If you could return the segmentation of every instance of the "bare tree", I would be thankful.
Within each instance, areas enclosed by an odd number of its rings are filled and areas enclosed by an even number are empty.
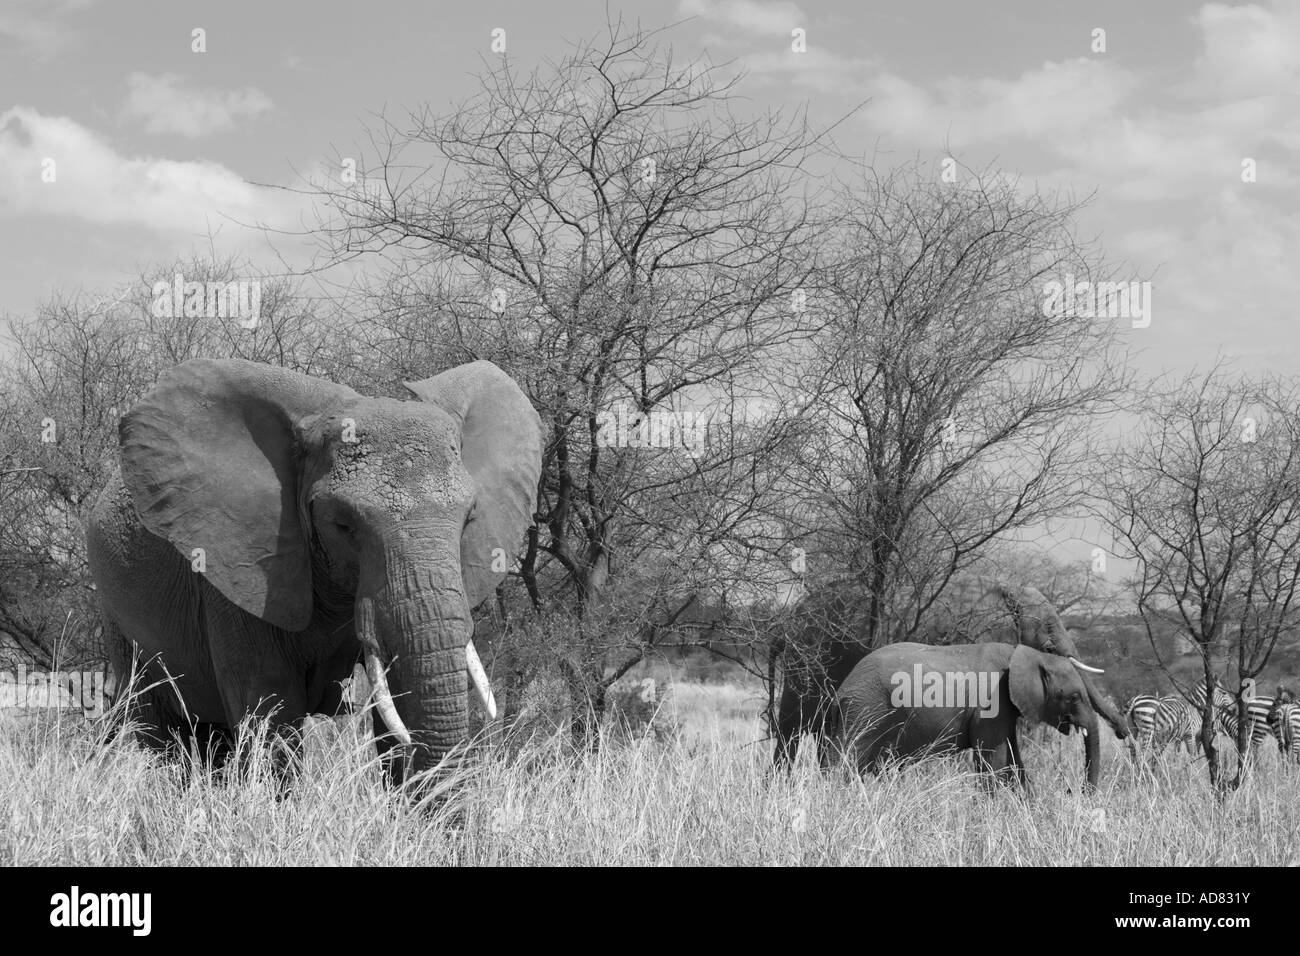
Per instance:
[[[1111,457],[1101,478],[1108,521],[1125,556],[1137,563],[1132,586],[1147,633],[1158,659],[1157,631],[1171,629],[1200,652],[1205,691],[1227,681],[1230,666],[1237,671],[1238,753],[1245,754],[1250,731],[1242,685],[1259,675],[1279,641],[1294,637],[1300,627],[1300,387],[1292,380],[1238,377],[1217,366],[1201,378],[1190,378],[1157,399],[1144,398],[1144,424]],[[1213,784],[1226,787],[1214,742],[1216,702],[1208,692],[1202,710],[1201,738]],[[1240,786],[1247,764],[1241,758],[1230,786]]]
[[[1085,468],[1097,417],[1114,408],[1128,378],[1116,347],[1117,323],[1081,313],[1057,314],[1044,306],[1049,282],[1097,277],[1103,268],[1094,249],[1076,240],[1070,227],[1080,206],[1048,196],[1023,194],[996,175],[972,175],[956,185],[935,181],[918,165],[880,176],[868,170],[845,190],[836,237],[840,254],[832,266],[819,272],[816,296],[828,298],[826,326],[814,341],[805,387],[816,399],[818,447],[808,455],[798,505],[807,519],[808,554],[819,556],[813,572],[858,581],[867,602],[864,636],[869,643],[906,638],[950,581],[995,542],[1076,508],[1086,499]]]

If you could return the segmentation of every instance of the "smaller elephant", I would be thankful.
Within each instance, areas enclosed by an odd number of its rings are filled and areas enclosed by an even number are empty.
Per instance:
[[[1088,690],[1071,660],[1023,645],[991,643],[936,646],[914,643],[898,643],[881,648],[864,657],[847,677],[836,696],[840,712],[840,746],[860,773],[877,772],[889,758],[911,759],[929,754],[974,750],[977,769],[993,772],[1002,783],[1027,783],[1017,735],[1017,717],[1047,724],[1066,734],[1075,726],[1087,733],[1086,792],[1096,788],[1100,771],[1098,715],[1090,703]]]

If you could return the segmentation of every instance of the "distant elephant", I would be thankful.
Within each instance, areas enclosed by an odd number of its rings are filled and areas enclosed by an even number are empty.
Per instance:
[[[861,636],[862,626],[855,620],[853,585],[844,583],[810,601],[810,610],[798,609],[806,620],[785,647],[783,686],[775,719],[774,764],[788,768],[797,753],[799,735],[810,732],[817,739],[823,768],[832,756],[828,744],[836,735],[835,693],[849,673],[870,650]],[[1009,626],[989,628],[986,614],[974,627],[969,621],[950,623],[951,631],[928,634],[926,643],[944,645],[975,640],[988,640],[1022,644],[1058,656],[1080,660],[1078,648],[1055,608],[1032,586],[1015,589],[999,584],[987,589],[1009,616]],[[1119,740],[1129,736],[1129,727],[1124,713],[1091,675],[1102,670],[1085,666],[1081,675],[1093,708],[1110,725]]]
[[[385,762],[395,777],[434,766],[468,736],[466,670],[490,713],[491,691],[472,643],[472,610],[504,579],[531,522],[541,459],[539,417],[519,387],[497,366],[481,360],[405,386],[419,401],[366,397],[330,381],[247,361],[198,359],[170,368],[120,422],[120,473],[112,473],[87,522],[89,558],[109,635],[130,638],[147,658],[145,681],[175,680],[146,694],[136,716],[150,745],[230,740],[230,730],[246,715],[267,716],[279,732],[297,727],[308,713],[332,713],[340,706],[340,683],[363,661],[374,689],[376,740],[382,754],[398,744],[402,760]]]
[[[859,772],[877,772],[887,760],[915,758],[933,753],[974,750],[977,769],[994,772],[1003,782],[1027,782],[1017,733],[1017,718],[1044,723],[1068,734],[1071,725],[1087,732],[1086,790],[1095,789],[1100,775],[1098,720],[1078,668],[1067,659],[1022,645],[991,643],[937,646],[914,643],[897,643],[876,650],[860,661],[841,686],[836,699],[841,713],[840,745]]]

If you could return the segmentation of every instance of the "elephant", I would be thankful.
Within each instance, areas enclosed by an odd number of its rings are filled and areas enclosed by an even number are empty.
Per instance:
[[[836,698],[841,713],[839,747],[860,773],[876,772],[891,758],[905,759],[968,749],[974,751],[977,770],[991,771],[1000,782],[1027,784],[1017,731],[1017,718],[1044,723],[1066,734],[1075,726],[1088,734],[1085,791],[1095,790],[1100,772],[1098,720],[1077,662],[1021,644],[986,643],[937,646],[909,642],[888,645],[865,656],[842,683]]]
[[[472,684],[491,718],[496,706],[472,640],[473,610],[504,580],[530,526],[541,465],[541,420],[525,395],[505,371],[480,360],[405,385],[414,400],[368,397],[328,380],[257,362],[197,358],[170,368],[119,421],[120,461],[94,504],[87,525],[88,555],[108,638],[138,647],[147,690],[133,714],[145,743],[159,750],[232,739],[232,729],[247,716],[267,719],[277,738],[292,741],[306,715],[338,711],[344,682],[362,662],[373,688],[375,742],[392,781],[460,758],[468,732],[468,686]]]
[[[842,682],[868,651],[859,635],[863,626],[856,618],[857,607],[853,584],[842,584],[811,595],[797,609],[798,625],[782,648],[782,689],[775,709],[773,732],[777,742],[772,760],[778,768],[789,768],[796,758],[801,734],[811,734],[817,743],[819,762],[824,770],[831,763],[836,727],[835,694]]]
[[[852,586],[841,585],[812,602],[812,611],[805,614],[805,623],[786,646],[783,687],[774,723],[775,747],[773,761],[778,768],[789,767],[796,756],[800,734],[812,733],[818,743],[821,766],[826,767],[832,759],[838,712],[834,705],[836,691],[848,674],[871,651],[854,620]],[[1078,661],[1081,654],[1055,608],[1033,587],[1014,588],[996,583],[985,590],[1004,611],[1002,626],[989,627],[988,615],[970,615],[965,619],[948,621],[926,635],[926,643],[944,645],[964,641],[990,641],[1016,643]],[[1102,670],[1085,666],[1081,674],[1091,705],[1122,740],[1131,732],[1124,713],[1091,675]]]

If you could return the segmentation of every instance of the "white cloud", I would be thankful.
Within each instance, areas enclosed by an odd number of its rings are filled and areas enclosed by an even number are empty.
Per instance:
[[[203,89],[186,86],[183,78],[174,74],[151,75],[135,72],[128,77],[129,92],[124,109],[125,116],[144,120],[146,132],[163,134],[175,133],[191,138],[197,138],[234,127],[238,119],[257,115],[270,110],[274,104],[264,92],[252,87],[236,90]]]
[[[789,37],[790,31],[797,26],[807,28],[808,18],[797,4],[783,0],[679,0],[678,15],[697,17],[754,34],[773,34]]]
[[[746,53],[738,57],[740,64],[757,82],[769,84],[788,84],[822,93],[836,93],[860,99],[863,92],[863,77],[875,67],[875,61],[863,58],[843,57],[823,48],[813,47],[804,53],[784,52]]]
[[[1136,86],[1136,78],[1128,72],[1095,59],[1082,58],[1055,63],[1048,62],[1012,80],[946,77],[924,88],[893,74],[883,73],[871,80],[865,91],[873,98],[863,115],[870,126],[883,133],[905,137],[929,145],[947,141],[957,148],[980,143],[998,143],[1014,137],[1039,140],[1058,136],[1062,146],[1098,133],[1098,126],[1113,117]]]
[[[863,112],[867,125],[887,139],[927,148],[950,143],[955,150],[990,145],[1000,152],[1013,138],[1044,151],[1057,166],[1034,177],[1063,185],[1078,181],[1105,183],[1107,196],[1126,201],[1204,200],[1239,185],[1243,159],[1257,160],[1260,184],[1276,186],[1300,183],[1293,158],[1300,146],[1300,118],[1294,107],[1300,83],[1300,4],[1279,12],[1255,6],[1229,7],[1214,3],[1203,6],[1192,21],[1201,31],[1204,52],[1185,75],[1123,69],[1107,58],[1087,57],[1045,64],[1013,79],[945,77],[922,85],[885,71],[870,79],[865,88],[873,100]]]
[[[1203,6],[1192,21],[1202,32],[1205,53],[1196,61],[1192,91],[1217,98],[1246,98],[1272,94],[1300,92],[1300,6],[1284,3],[1272,10],[1253,5],[1237,6],[1212,3]]]
[[[16,107],[0,114],[0,166],[7,174],[0,178],[0,219],[31,215],[59,216],[99,224],[144,226],[161,232],[199,234],[232,227],[231,219],[241,223],[289,224],[298,220],[285,195],[253,187],[220,163],[123,156],[99,135],[67,117],[45,116],[31,108]],[[42,182],[42,164],[47,158],[55,161],[56,182]]]
[[[784,0],[679,0],[678,15],[698,17],[716,28],[699,37],[705,48],[727,50],[757,84],[788,84],[821,93],[857,95],[864,76],[878,68],[875,59],[839,55],[817,39],[817,32],[809,29],[809,17],[798,5]],[[806,51],[796,53],[791,48],[791,32],[796,26],[809,31],[810,42]],[[771,44],[756,43],[748,37],[742,40],[739,34],[771,37]]]

